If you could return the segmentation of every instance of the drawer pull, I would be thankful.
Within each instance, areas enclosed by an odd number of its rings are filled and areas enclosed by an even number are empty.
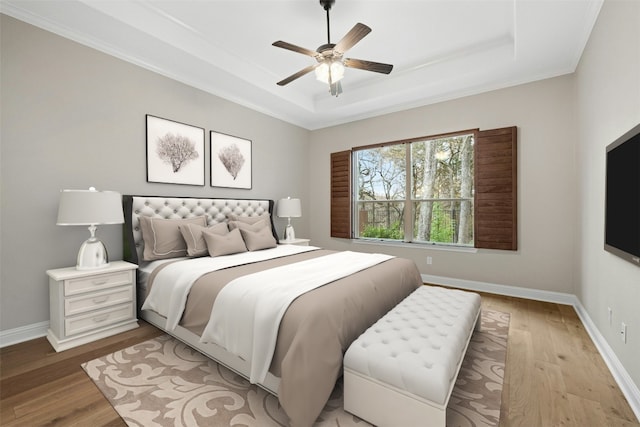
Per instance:
[[[100,304],[106,302],[109,298],[109,296],[103,296],[101,297],[97,297],[92,299],[93,303],[98,304]]]
[[[100,323],[105,321],[109,318],[109,314],[106,314],[102,316],[93,317],[92,320],[96,323]]]
[[[103,285],[108,282],[107,281],[107,280],[102,279],[104,280],[94,280],[93,279],[92,284],[96,286]]]

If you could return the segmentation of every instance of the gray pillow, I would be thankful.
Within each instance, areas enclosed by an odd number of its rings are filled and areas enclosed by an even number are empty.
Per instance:
[[[277,242],[272,233],[270,227],[263,227],[256,231],[249,229],[245,229],[241,228],[239,229],[243,239],[246,246],[249,251],[253,251],[277,247]]]
[[[185,224],[194,224],[206,227],[207,221],[205,216],[201,216],[185,219],[166,219],[141,216],[139,217],[144,245],[143,259],[147,261],[187,256],[187,246],[178,226]]]
[[[203,235],[203,231],[207,231],[215,234],[224,235],[230,232],[226,223],[219,223],[209,227],[202,227],[201,225],[191,224],[182,224],[178,226],[187,246],[187,255],[194,257],[206,256],[209,255],[208,249]]]
[[[234,214],[230,214],[227,216],[229,221],[237,221],[249,224],[254,224],[259,221],[264,220],[268,223],[270,223],[270,215],[271,214],[268,213],[257,216],[239,216]]]
[[[220,235],[206,230],[201,231],[206,242],[209,254],[212,257],[233,254],[247,251],[246,247],[239,229],[235,229],[224,235]]]
[[[241,221],[235,220],[230,220],[228,223],[228,227],[231,231],[236,228],[243,230],[259,231],[263,228],[269,228],[269,223],[266,219],[261,219],[253,223],[249,223]]]

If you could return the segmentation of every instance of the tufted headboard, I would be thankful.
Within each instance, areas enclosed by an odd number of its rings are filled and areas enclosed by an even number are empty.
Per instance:
[[[125,219],[123,241],[124,245],[123,256],[125,260],[136,264],[140,264],[144,247],[140,225],[139,216],[145,216],[178,219],[206,215],[209,226],[228,220],[228,215],[233,214],[239,216],[257,216],[267,213],[271,214],[271,226],[274,237],[278,242],[278,237],[273,222],[273,214],[274,200],[229,199],[147,196],[124,195],[123,200],[124,215]]]

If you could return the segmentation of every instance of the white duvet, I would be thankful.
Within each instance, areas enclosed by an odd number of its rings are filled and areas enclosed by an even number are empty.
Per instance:
[[[362,253],[346,251],[340,252],[275,268],[244,276],[233,280],[220,291],[215,300],[210,320],[201,337],[201,342],[213,342],[223,347],[228,351],[250,362],[250,383],[262,383],[267,374],[275,348],[280,322],[287,308],[294,299],[309,291],[392,258],[388,255]]]
[[[214,302],[211,317],[201,337],[201,342],[213,342],[250,363],[250,382],[257,383],[264,382],[275,348],[280,321],[291,302],[304,293],[392,258],[388,255],[345,251],[262,271],[237,278],[222,288]],[[276,248],[219,257],[206,257],[177,261],[163,268],[156,276],[142,308],[154,311],[167,318],[165,328],[169,331],[174,330],[182,317],[189,292],[195,281],[203,275],[217,270],[296,254],[319,249],[311,246],[280,245]]]
[[[156,275],[151,289],[141,309],[152,310],[167,318],[165,329],[172,331],[176,328],[183,314],[188,294],[195,281],[204,274],[222,269],[286,256],[318,249],[312,246],[279,245],[275,248],[218,257],[206,257],[177,261],[167,266]]]

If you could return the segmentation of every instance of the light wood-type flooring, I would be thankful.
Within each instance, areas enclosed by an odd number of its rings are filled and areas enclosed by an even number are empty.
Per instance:
[[[640,426],[632,411],[572,307],[561,305],[487,294],[482,294],[484,308],[511,313],[506,372],[502,396],[501,426],[547,427],[554,426],[598,427],[603,426]],[[140,328],[56,354],[45,337],[0,349],[0,426],[124,426],[125,424],[83,371],[79,364],[162,334],[154,327],[142,321]]]

